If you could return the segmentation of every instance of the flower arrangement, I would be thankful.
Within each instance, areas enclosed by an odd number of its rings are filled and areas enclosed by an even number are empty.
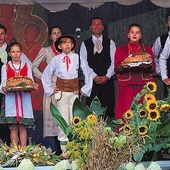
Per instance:
[[[168,97],[162,100],[156,100],[155,94],[157,87],[154,82],[148,82],[137,96],[135,96],[131,106],[124,114],[123,120],[103,119],[105,110],[101,105],[99,98],[95,97],[90,106],[84,107],[80,100],[76,99],[73,105],[73,117],[72,124],[68,125],[55,106],[51,103],[50,107],[52,115],[57,123],[70,140],[65,144],[69,160],[61,160],[59,156],[54,155],[51,149],[40,145],[28,145],[22,148],[12,143],[10,147],[0,143],[0,164],[2,167],[9,166],[17,166],[22,169],[25,164],[29,167],[34,168],[32,165],[36,166],[43,165],[55,165],[53,169],[62,170],[68,169],[75,170],[89,170],[94,169],[101,170],[106,169],[110,170],[114,169],[123,170],[161,170],[160,166],[155,162],[153,162],[147,167],[140,163],[144,155],[148,151],[152,151],[157,152],[162,149],[167,149],[170,145],[170,130],[169,126],[170,122],[170,91]],[[115,130],[119,127],[120,132],[116,134]],[[132,158],[137,163],[137,165],[132,162]]]
[[[122,128],[123,134],[127,134],[130,138],[131,137],[133,136],[136,140],[134,144],[140,146],[141,150],[139,153],[134,156],[135,162],[139,162],[143,159],[144,153],[152,151],[155,152],[161,151],[159,150],[164,149],[168,149],[170,145],[170,127],[169,129],[170,121],[170,94],[169,92],[168,98],[166,98],[162,100],[156,100],[155,93],[157,89],[156,83],[152,82],[148,82],[137,96],[134,99],[130,108],[127,112],[124,113],[124,124]]]
[[[80,99],[76,99],[73,105],[73,116],[72,125],[68,125],[63,118],[55,106],[51,103],[51,112],[55,119],[58,125],[62,128],[64,132],[68,137],[69,141],[66,143],[66,147],[69,158],[74,162],[76,159],[77,165],[79,170],[96,169],[101,170],[106,169],[110,170],[118,168],[122,163],[131,161],[133,154],[139,153],[139,147],[134,145],[133,142],[134,140],[132,136],[130,137],[125,134],[118,134],[114,132],[111,128],[116,123],[112,120],[103,120],[104,113],[105,109],[101,105],[99,100],[96,96],[89,107],[87,105],[85,108],[79,100]]]
[[[25,159],[31,161],[34,166],[47,165],[55,165],[60,159],[60,157],[56,155],[52,152],[51,148],[47,148],[44,146],[39,145],[41,144],[33,145],[28,145],[22,148],[23,147],[19,147],[12,143],[10,147],[5,144],[0,144],[0,165],[1,167],[12,166],[17,166]],[[28,162],[27,160],[26,162]],[[22,165],[21,166],[22,168]]]
[[[152,82],[148,82],[137,96],[135,96],[130,108],[125,112],[122,120],[104,120],[102,119],[105,109],[101,107],[100,101],[95,97],[90,106],[90,107],[87,106],[84,108],[80,101],[76,99],[73,106],[73,118],[72,125],[67,125],[67,124],[58,111],[55,106],[51,104],[51,112],[57,123],[62,129],[68,137],[69,141],[66,145],[68,155],[71,160],[77,160],[78,167],[80,170],[95,169],[101,170],[106,169],[118,169],[123,163],[127,162],[131,162],[133,156],[135,163],[140,163],[143,157],[145,152],[152,151],[157,152],[162,149],[167,149],[170,145],[170,130],[169,126],[170,122],[170,92],[168,98],[161,100],[156,100],[155,94],[157,89],[156,83]],[[120,127],[120,131],[118,135],[112,127],[113,125],[117,128]],[[142,166],[141,164],[134,166],[136,169]]]

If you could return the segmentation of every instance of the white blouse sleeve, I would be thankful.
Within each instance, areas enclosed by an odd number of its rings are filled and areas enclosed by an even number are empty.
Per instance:
[[[0,89],[0,93],[5,93],[2,91],[2,87],[5,87],[6,85],[7,76],[6,71],[6,64],[4,64],[1,69],[1,82]]]
[[[169,58],[170,52],[170,47],[169,49],[170,45],[170,38],[168,37],[163,50],[160,55],[159,62],[160,69],[161,73],[161,77],[163,81],[165,79],[168,78],[167,71],[167,59]]]
[[[158,37],[155,41],[152,47],[152,50],[154,54],[154,57],[156,65],[156,73],[160,73],[159,58],[160,54],[162,50],[160,39],[160,37]]]

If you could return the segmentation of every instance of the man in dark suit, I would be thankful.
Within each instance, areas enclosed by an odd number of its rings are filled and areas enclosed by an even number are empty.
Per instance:
[[[89,69],[89,71],[93,77],[93,84],[92,91],[90,97],[87,98],[87,105],[90,105],[91,102],[94,98],[96,96],[98,97],[103,107],[106,107],[105,119],[107,117],[114,117],[114,86],[113,82],[114,68],[114,55],[116,48],[114,41],[104,37],[102,33],[104,29],[104,27],[103,22],[101,18],[96,17],[91,20],[90,25],[90,29],[92,33],[92,36],[88,39],[83,42],[80,49],[80,57],[87,61],[87,66]]]

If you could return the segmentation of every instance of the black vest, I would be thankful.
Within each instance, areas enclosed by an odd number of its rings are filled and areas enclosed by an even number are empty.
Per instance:
[[[166,43],[167,37],[170,35],[167,33],[165,34],[160,36],[161,46],[163,51],[163,49],[165,45],[165,41]],[[170,75],[170,55],[169,58],[167,60],[167,64],[168,78]],[[170,48],[170,47],[169,46],[169,48]]]
[[[101,53],[99,55],[97,52],[94,54],[93,55],[94,48],[94,44],[92,40],[92,37],[84,41],[87,52],[87,59],[89,67],[92,68],[95,73],[100,76],[103,76],[107,74],[107,70],[110,66],[111,65],[110,52],[110,40],[106,38],[103,37],[103,41],[102,46],[103,44],[103,49]]]

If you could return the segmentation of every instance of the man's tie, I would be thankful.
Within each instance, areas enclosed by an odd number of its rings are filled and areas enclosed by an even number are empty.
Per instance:
[[[101,52],[103,48],[101,41],[98,39],[95,41],[94,48],[94,55],[97,51],[97,53],[101,53]]]

